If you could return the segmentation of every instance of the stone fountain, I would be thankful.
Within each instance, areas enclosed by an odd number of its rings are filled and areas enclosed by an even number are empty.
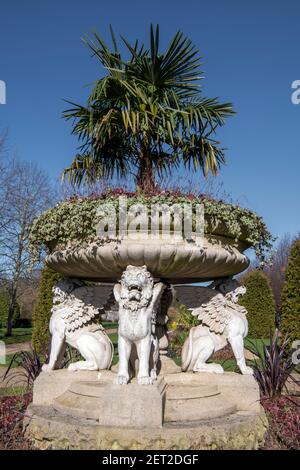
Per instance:
[[[263,441],[266,428],[266,422],[259,400],[259,391],[251,370],[245,363],[243,340],[248,330],[246,310],[237,303],[246,290],[232,277],[245,269],[250,264],[244,252],[249,245],[243,240],[236,241],[223,235],[206,236],[200,244],[191,239],[176,237],[166,240],[159,235],[148,238],[141,232],[134,240],[126,238],[70,248],[53,246],[46,263],[66,277],[54,289],[54,298],[50,328],[52,338],[50,358],[34,385],[33,402],[29,407],[25,424],[26,434],[38,448],[69,449],[257,449]],[[175,298],[185,304],[199,321],[199,325],[192,328],[182,350],[182,364],[180,369],[167,355],[168,339],[167,332],[168,310]],[[112,367],[113,346],[97,318],[110,308],[114,302],[118,304],[118,342],[119,364]],[[213,353],[228,345],[232,347],[240,373],[225,372],[220,364],[208,362]],[[68,343],[81,353],[83,360],[70,364],[68,369],[60,369],[61,358]],[[211,282],[208,286],[185,286],[192,283]],[[98,281],[93,285],[86,285],[83,280]]]

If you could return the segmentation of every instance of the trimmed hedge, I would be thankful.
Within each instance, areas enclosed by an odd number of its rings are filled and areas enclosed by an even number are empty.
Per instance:
[[[283,289],[282,296],[281,319],[281,332],[284,334],[288,334],[291,340],[300,340],[300,239],[297,239],[292,243],[288,264],[286,271],[286,277]]]
[[[267,276],[261,271],[255,270],[250,272],[243,277],[242,282],[245,286],[247,290],[245,295],[241,298],[239,303],[247,309],[248,313],[247,317],[249,328],[248,336],[252,338],[269,338],[270,330],[274,330],[275,326],[275,313],[276,313],[274,297]]]
[[[45,266],[42,270],[38,296],[34,311],[32,320],[33,324],[32,339],[33,346],[38,353],[43,353],[47,352],[49,341],[49,322],[51,314],[51,310],[53,303],[53,298],[52,289],[54,286],[62,277],[59,273],[50,268]]]

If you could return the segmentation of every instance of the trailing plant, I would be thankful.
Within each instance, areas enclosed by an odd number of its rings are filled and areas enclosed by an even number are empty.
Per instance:
[[[191,204],[194,213],[197,204],[203,204],[205,220],[205,233],[215,235],[230,237],[235,244],[241,239],[248,247],[253,246],[258,255],[263,255],[264,250],[269,249],[272,242],[272,237],[261,217],[249,210],[242,208],[237,205],[229,204],[199,195],[164,192],[152,195],[148,195],[137,193],[120,193],[110,192],[86,198],[72,198],[61,203],[41,214],[33,223],[29,236],[29,242],[31,250],[37,257],[44,247],[50,252],[56,249],[73,248],[82,247],[86,243],[101,241],[97,237],[96,231],[100,218],[97,210],[101,204],[118,212],[120,195],[127,195],[127,207],[137,204],[142,204],[148,209],[150,217],[151,204]],[[195,217],[192,223],[195,224]]]

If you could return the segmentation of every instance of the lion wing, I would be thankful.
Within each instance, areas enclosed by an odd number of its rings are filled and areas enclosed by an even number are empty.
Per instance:
[[[222,334],[227,325],[231,319],[231,315],[230,311],[227,307],[227,301],[223,294],[218,293],[208,302],[203,304],[199,307],[192,310],[192,315],[197,317],[203,325],[207,326],[212,333]]]
[[[84,286],[74,290],[69,296],[67,300],[68,308],[63,308],[62,317],[66,324],[66,328],[67,332],[73,332],[78,329],[89,323],[97,316],[103,313],[103,308],[110,304],[112,297],[112,288],[107,285],[108,289],[103,286]],[[99,325],[100,328],[104,328]]]

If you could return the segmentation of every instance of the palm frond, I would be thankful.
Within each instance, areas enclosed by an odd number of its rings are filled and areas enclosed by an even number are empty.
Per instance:
[[[93,56],[99,60],[106,72],[94,85],[86,106],[68,103],[72,106],[63,113],[64,119],[73,121],[72,133],[78,136],[80,143],[80,153],[75,158],[72,165],[63,172],[76,184],[80,184],[84,181],[92,181],[96,178],[111,177],[115,174],[124,176],[135,168],[137,176],[140,172],[141,161],[146,158],[150,161],[151,174],[160,178],[181,163],[196,171],[201,170],[204,175],[216,174],[221,165],[225,163],[224,151],[212,137],[220,126],[224,125],[227,118],[234,113],[231,103],[220,103],[217,98],[207,98],[203,96],[200,81],[203,77],[202,65],[198,51],[192,43],[181,31],[177,31],[165,51],[160,51],[160,36],[159,27],[154,28],[151,24],[149,49],[135,41],[133,45],[125,38],[121,37],[122,42],[125,47],[128,57],[122,56],[112,26],[110,32],[113,46],[112,50],[96,32],[84,39]]]

